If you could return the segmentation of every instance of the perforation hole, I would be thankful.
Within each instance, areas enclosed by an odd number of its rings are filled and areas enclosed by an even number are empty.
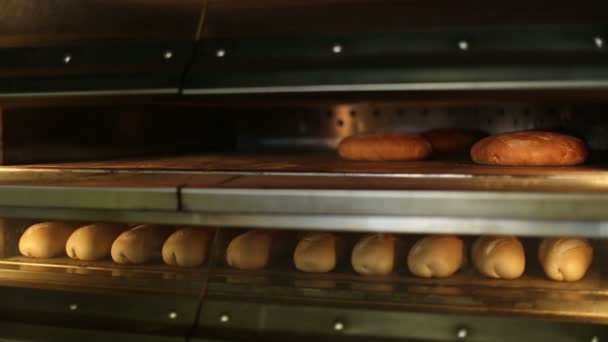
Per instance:
[[[338,121],[337,119],[337,124],[339,127],[343,127],[344,125],[344,121],[340,119]]]

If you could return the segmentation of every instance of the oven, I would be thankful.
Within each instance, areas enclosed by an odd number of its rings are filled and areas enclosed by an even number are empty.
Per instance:
[[[14,341],[82,340],[209,341],[332,339],[362,341],[602,341],[608,339],[608,273],[603,268],[608,256],[608,58],[607,4],[599,1],[484,1],[294,0],[290,1],[170,0],[0,0],[0,339]],[[473,163],[468,151],[436,153],[424,161],[357,161],[342,159],[336,151],[341,140],[356,134],[387,132],[417,134],[434,129],[457,129],[491,134],[540,129],[580,137],[590,149],[586,163],[574,166],[492,166]],[[193,265],[170,265],[157,244],[145,260],[120,263],[108,249],[93,260],[74,259],[60,230],[74,231],[92,225],[117,228],[121,234],[134,228],[163,230],[162,241],[182,228],[203,240],[204,249],[189,244],[184,253],[201,252]],[[448,278],[420,278],[408,269],[408,253],[423,236],[456,236],[464,247],[462,267]],[[525,272],[516,279],[492,279],[477,272],[471,251],[478,236],[516,236],[525,254]],[[545,274],[538,255],[539,246],[545,238],[580,238],[593,250],[593,258],[583,278],[570,282],[554,281]],[[369,235],[396,240],[393,270],[381,275],[361,275],[352,262],[356,243]],[[294,250],[307,234],[328,234],[335,238],[335,266],[326,272],[301,272],[294,264]],[[234,240],[253,231],[273,242],[263,267],[234,267],[236,263],[256,263],[255,257],[227,258]],[[35,255],[22,247],[29,231],[41,225],[53,226],[47,237],[34,239],[33,251],[61,245],[54,255]],[[114,250],[118,233],[110,239]]]

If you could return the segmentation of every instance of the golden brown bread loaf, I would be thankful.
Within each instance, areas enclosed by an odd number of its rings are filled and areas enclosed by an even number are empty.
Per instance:
[[[305,272],[330,272],[336,267],[336,235],[329,233],[308,233],[298,243],[295,249],[293,258],[295,266],[298,270]]]
[[[76,228],[75,224],[63,222],[43,222],[31,226],[25,230],[19,241],[19,250],[22,255],[37,258],[50,258],[62,255],[65,251],[66,242],[72,233]]]
[[[471,150],[471,157],[474,162],[482,164],[517,166],[551,166],[574,165],[584,163],[587,157],[587,149],[583,141],[575,137],[558,133],[539,131],[521,131],[494,135],[483,139],[475,144]]]
[[[270,258],[273,237],[269,232],[258,230],[253,230],[239,235],[230,241],[226,253],[226,260],[229,266],[240,269],[247,270],[256,270],[263,269],[267,264]]]
[[[593,249],[588,240],[584,239],[570,238],[548,238],[543,239],[539,247],[539,260],[546,274],[550,279],[558,281],[577,281],[583,278],[591,264],[593,257]]]
[[[113,242],[127,227],[126,225],[105,223],[95,223],[78,228],[71,234],[65,245],[65,249],[68,256],[73,259],[88,261],[103,259],[109,256]]]
[[[352,160],[386,161],[393,160],[422,160],[428,158],[432,152],[432,148],[429,142],[424,138],[420,136],[409,134],[388,133],[386,134],[371,134],[350,136],[342,140],[338,147],[339,154],[342,158]]]
[[[477,270],[482,274],[491,278],[506,279],[514,279],[518,278],[524,273],[525,267],[525,252],[522,244],[516,237],[506,236],[481,236],[473,243],[472,254],[473,262]]]
[[[473,144],[482,138],[484,134],[478,131],[471,130],[443,128],[445,129],[435,129],[424,133],[423,135],[430,143],[434,152],[444,153],[457,152],[468,152]]]
[[[195,267],[203,264],[207,256],[209,242],[211,237],[211,232],[205,229],[193,227],[178,228],[165,242],[162,248],[162,256],[165,263],[169,265],[174,265],[182,267]]]
[[[392,235],[378,234],[373,234],[360,239],[355,245],[352,251],[351,258],[351,262],[354,270],[358,273],[364,275],[385,275],[392,272],[394,265],[396,242],[396,237]]]
[[[111,253],[112,258],[115,262],[123,264],[138,264],[145,263],[151,260],[161,257],[162,247],[165,241],[173,231],[173,228],[164,226],[144,224],[128,230],[120,234],[112,244]]]
[[[417,276],[427,278],[436,277],[440,278],[444,277],[448,277],[458,271],[465,261],[465,246],[463,240],[455,236],[449,236],[437,235],[435,236],[428,236],[418,240],[410,250],[408,256],[408,267],[411,273]]]

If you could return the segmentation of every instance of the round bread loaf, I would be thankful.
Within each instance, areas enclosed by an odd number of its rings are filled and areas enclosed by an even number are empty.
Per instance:
[[[399,160],[422,160],[428,158],[432,152],[432,148],[429,142],[424,138],[420,136],[409,134],[401,134],[394,133],[390,134],[372,134],[351,136],[344,139],[339,144],[338,149],[340,156],[345,159],[354,160],[382,161]]]
[[[268,232],[257,230],[253,230],[236,236],[228,245],[226,253],[226,260],[229,266],[239,269],[246,270],[256,270],[263,269],[267,264],[270,258],[272,243],[272,235]]]
[[[431,130],[423,134],[423,135],[431,144],[433,151],[441,153],[464,152],[468,152],[473,144],[485,135],[480,132],[471,130],[457,129],[437,129]]]
[[[50,258],[62,255],[65,251],[66,242],[76,228],[76,224],[61,222],[43,222],[31,226],[27,228],[20,238],[19,243],[19,250],[22,255],[37,258]]]
[[[410,250],[408,256],[408,267],[411,273],[417,276],[427,278],[436,277],[441,278],[450,276],[460,269],[465,260],[465,246],[463,240],[454,236],[428,236],[418,240]]]
[[[575,165],[584,163],[588,154],[587,149],[583,141],[575,137],[558,133],[539,131],[522,131],[495,135],[482,139],[471,148],[471,157],[474,162],[482,164],[516,166],[552,166]]]
[[[479,238],[473,243],[472,254],[473,261],[477,270],[482,274],[491,278],[506,279],[514,279],[518,278],[524,273],[525,267],[525,252],[522,244],[517,238],[508,236],[484,236]]]
[[[155,225],[144,224],[128,230],[118,236],[112,245],[111,252],[112,259],[116,262],[122,264],[138,264],[145,263],[151,260],[161,257],[162,247],[165,241],[174,230],[170,227]]]
[[[67,255],[73,259],[88,261],[103,259],[109,256],[113,242],[127,227],[121,224],[95,223],[78,228],[72,233],[66,243],[65,248]]]
[[[336,267],[336,235],[329,233],[309,233],[302,238],[298,243],[295,249],[293,258],[295,266],[298,270],[305,272],[330,272]]]
[[[583,278],[591,264],[593,257],[593,249],[588,240],[584,239],[570,238],[548,238],[543,239],[539,247],[539,260],[546,274],[550,279],[558,281],[569,281],[567,282],[577,281]]]
[[[174,265],[182,267],[195,267],[203,264],[207,256],[208,247],[211,234],[208,230],[192,227],[178,228],[165,242],[162,248],[162,256],[165,263],[169,265]]]
[[[353,248],[351,258],[351,262],[354,270],[358,273],[364,275],[385,275],[392,272],[394,265],[396,239],[393,235],[374,234],[360,239]]]

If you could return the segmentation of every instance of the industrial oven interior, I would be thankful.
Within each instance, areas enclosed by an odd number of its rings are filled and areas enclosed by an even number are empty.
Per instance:
[[[0,0],[0,340],[31,341],[66,340],[218,341],[308,339],[442,341],[602,341],[608,339],[608,229],[608,47],[607,4],[597,1],[475,1],[302,0],[284,1],[191,0],[165,1]]]

